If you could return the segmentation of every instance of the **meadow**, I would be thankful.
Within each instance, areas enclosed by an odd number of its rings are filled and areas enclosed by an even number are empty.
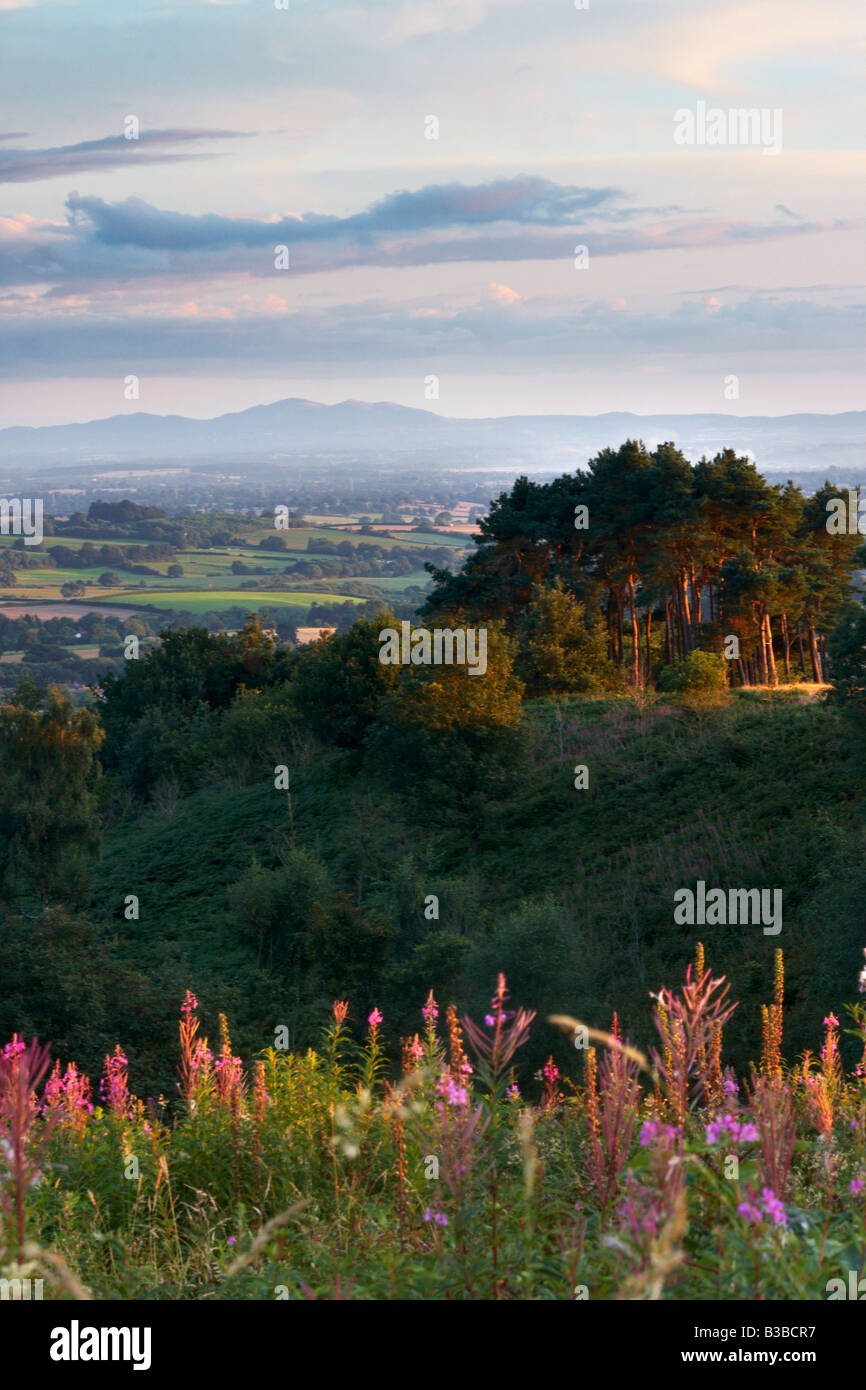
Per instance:
[[[42,1276],[53,1299],[159,1299],[716,1300],[857,1298],[866,1259],[866,1010],[851,1007],[845,1019],[863,1054],[846,1075],[839,1057],[840,1020],[829,1010],[812,1051],[794,1066],[783,1060],[784,964],[779,950],[768,990],[761,1057],[744,1075],[721,1063],[726,1027],[737,1027],[731,985],[706,968],[702,945],[679,987],[660,989],[654,1004],[655,1041],[645,1055],[622,1038],[615,1017],[609,1033],[564,1014],[545,1021],[512,1002],[501,974],[483,1019],[471,1020],[427,994],[395,1069],[382,1044],[379,1008],[359,1019],[349,1000],[336,1000],[317,1048],[290,1053],[279,1025],[272,1045],[247,1063],[235,1054],[224,1014],[213,1047],[201,1031],[197,998],[188,990],[179,1007],[177,1088],[171,1096],[138,1098],[122,1045],[107,1055],[98,1090],[73,1062],[50,1065],[48,1050],[13,1037],[0,1058],[0,1136],[13,1159],[1,1182],[3,1277]],[[566,1073],[549,1055],[532,1097],[515,1080],[520,1053],[532,1030],[551,1037],[554,1026],[567,1036],[576,1060]]]

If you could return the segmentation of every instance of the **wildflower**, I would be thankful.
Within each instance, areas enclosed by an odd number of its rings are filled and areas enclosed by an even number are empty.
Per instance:
[[[518,1087],[516,1083],[512,1083],[506,1090],[506,1095],[512,1099],[520,1099],[520,1095]]]
[[[348,1001],[334,1001],[333,1006],[333,1011],[335,1022],[341,1024],[345,1022],[349,1006]]]
[[[551,1057],[544,1066],[543,1073],[546,1079],[552,1084],[560,1075],[559,1071]]]
[[[780,1225],[785,1225],[787,1221],[783,1203],[777,1198],[772,1188],[765,1187],[762,1191],[762,1195],[764,1203],[764,1209],[767,1216],[771,1217],[775,1224]]]
[[[824,1018],[823,1022],[825,1027],[839,1027],[839,1021],[832,1012]]]
[[[100,1083],[100,1094],[114,1115],[125,1118],[130,1110],[131,1099],[128,1088],[128,1059],[117,1044],[113,1054],[105,1058],[104,1076]]]
[[[232,1236],[227,1239],[227,1245],[231,1246],[236,1243],[236,1237]]]
[[[639,1135],[639,1143],[641,1147],[648,1147],[658,1137],[659,1127],[657,1121],[649,1120],[644,1122]]]
[[[368,1018],[368,1023],[372,1030],[373,1029],[383,1022],[383,1016],[375,1005]]]
[[[439,1010],[431,989],[426,1005],[422,1009],[422,1015],[429,1024],[433,1024],[438,1017]]]
[[[760,1210],[752,1204],[747,1202],[739,1203],[738,1209],[738,1213],[750,1222],[758,1225],[762,1220],[762,1214]]]
[[[423,1219],[426,1222],[432,1222],[445,1227],[448,1223],[448,1217],[444,1213],[438,1212],[434,1212],[432,1208],[426,1207]]]
[[[436,1092],[443,1097],[448,1104],[454,1107],[462,1107],[466,1105],[468,1097],[466,1087],[458,1084],[447,1070],[440,1075],[436,1085]]]
[[[484,1020],[487,1027],[494,1027],[496,1023],[496,1019],[490,1014],[486,1014]]]
[[[731,1076],[727,1076],[724,1082],[724,1091],[726,1095],[736,1095],[739,1091],[739,1086],[736,1080]]]
[[[752,1123],[741,1124],[735,1117],[727,1113],[723,1113],[710,1122],[706,1128],[706,1143],[715,1144],[728,1138],[734,1143],[743,1142],[756,1142],[760,1139],[757,1127]]]
[[[850,1190],[853,1195],[857,1195],[863,1191],[864,1187],[864,1179],[852,1179],[850,1183]]]
[[[181,1012],[187,1014],[198,1009],[199,1005],[197,1000],[190,990],[187,989],[183,1003],[181,1005]]]

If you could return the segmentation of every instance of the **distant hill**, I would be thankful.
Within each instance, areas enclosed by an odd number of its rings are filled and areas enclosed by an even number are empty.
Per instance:
[[[739,416],[725,414],[687,415],[639,415],[620,411],[594,416],[541,415],[470,419],[451,418],[394,404],[347,401],[330,406],[302,399],[291,398],[206,420],[135,412],[80,424],[0,429],[0,462],[31,464],[43,461],[52,465],[134,460],[155,464],[165,460],[232,458],[248,462],[307,454],[433,456],[446,463],[572,470],[603,447],[619,445],[627,437],[640,437],[650,446],[672,439],[693,459],[727,446],[752,453],[759,467],[771,471],[826,471],[831,465],[862,469],[866,450],[866,410],[833,415]]]

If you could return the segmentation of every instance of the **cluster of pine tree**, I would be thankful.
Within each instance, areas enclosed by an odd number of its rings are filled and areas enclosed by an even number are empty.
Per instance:
[[[549,624],[552,588],[577,603],[586,633],[603,641],[588,642],[584,633],[581,670],[602,675],[605,664],[636,686],[657,675],[661,666],[678,666],[697,650],[738,656],[728,663],[732,681],[745,685],[824,679],[828,635],[843,609],[862,536],[828,531],[828,501],[839,493],[828,483],[808,498],[798,486],[768,484],[751,461],[728,449],[693,466],[671,442],[650,451],[640,442],[628,441],[617,449],[604,449],[583,471],[541,484],[522,477],[492,504],[473,554],[459,574],[431,569],[436,586],[425,607],[426,616],[461,613],[469,620],[499,619],[511,633]],[[573,628],[576,610],[559,601],[559,631],[570,611]],[[602,657],[587,666],[587,653]]]

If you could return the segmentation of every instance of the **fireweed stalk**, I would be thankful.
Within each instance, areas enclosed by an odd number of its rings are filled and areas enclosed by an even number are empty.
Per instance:
[[[36,1092],[50,1065],[50,1047],[39,1045],[34,1038],[27,1047],[16,1033],[0,1055],[0,1149],[2,1156],[0,1167],[0,1196],[5,1228],[3,1243],[20,1264],[25,1238],[25,1209],[27,1193],[40,1179],[41,1155],[56,1123],[57,1115],[43,1112],[42,1124],[38,1131],[35,1123],[39,1110]]]
[[[588,1169],[600,1206],[602,1230],[605,1224],[608,1209],[617,1192],[619,1174],[627,1160],[641,1091],[638,1084],[639,1064],[615,1046],[606,1050],[599,1065],[594,1048],[588,1049],[585,1085],[585,1106],[588,1123]],[[616,1017],[611,1038],[618,1042]]]
[[[504,974],[499,972],[496,991],[491,1001],[491,1011],[484,1019],[493,1036],[486,1036],[467,1016],[463,1020],[465,1031],[478,1063],[478,1074],[486,1089],[486,1138],[488,1185],[490,1205],[492,1278],[491,1293],[494,1300],[500,1296],[498,1271],[499,1257],[498,1195],[499,1187],[499,1173],[497,1159],[497,1143],[504,1101],[510,1078],[508,1071],[517,1049],[527,1040],[535,1013],[520,1008],[516,1013],[506,1008],[508,993]]]
[[[722,1030],[738,1005],[726,1003],[730,986],[721,978],[713,980],[709,969],[694,980],[690,963],[680,997],[665,987],[655,996],[654,1020],[663,1044],[661,1053],[654,1049],[652,1054],[671,1116],[676,1124],[683,1126],[691,1109],[712,1093],[714,1085],[714,1058],[721,1045]]]

